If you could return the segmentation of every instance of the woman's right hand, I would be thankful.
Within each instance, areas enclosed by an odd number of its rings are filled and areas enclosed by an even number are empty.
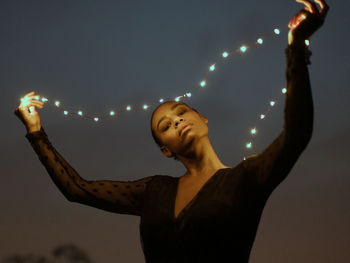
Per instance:
[[[40,95],[35,95],[35,94],[34,90],[24,96],[21,100],[20,105],[16,108],[14,112],[16,116],[20,119],[25,126],[27,130],[28,133],[37,131],[41,130],[40,117],[35,107],[37,107],[41,109],[43,108],[44,102],[40,101]]]

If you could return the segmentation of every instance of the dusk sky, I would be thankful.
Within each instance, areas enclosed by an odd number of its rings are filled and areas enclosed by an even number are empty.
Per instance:
[[[0,5],[0,50],[1,124],[0,259],[13,253],[24,254],[32,253],[49,255],[51,250],[59,244],[72,243],[85,250],[96,263],[123,262],[145,262],[140,242],[139,227],[140,217],[115,214],[66,200],[56,187],[25,137],[26,129],[13,113],[23,95],[32,90],[50,100],[40,111],[41,123],[54,147],[83,178],[90,180],[133,180],[157,174],[179,177],[186,172],[181,163],[165,157],[154,142],[150,130],[151,110],[125,112],[114,118],[96,122],[84,118],[64,116],[63,108],[73,112],[80,110],[94,116],[102,115],[113,109],[117,110],[129,105],[140,108],[143,103],[156,105],[161,97],[174,98],[196,88],[212,63],[218,59],[223,51],[236,49],[247,42],[248,50],[243,54],[236,53],[224,61],[217,62],[215,71],[209,74],[206,87],[183,100],[209,119],[209,139],[223,164],[233,167],[240,162],[245,154],[261,153],[283,130],[284,96],[279,100],[264,121],[257,118],[269,108],[269,101],[278,96],[286,85],[285,75],[288,22],[303,6],[293,0],[239,1],[227,0],[125,1],[31,1],[1,0]],[[312,139],[285,180],[272,193],[264,209],[250,257],[250,263],[293,262],[344,263],[350,262],[350,72],[349,0],[328,1],[330,9],[324,26],[311,37],[312,63],[309,68],[314,108],[314,122]],[[258,133],[252,140],[253,148],[246,151],[245,144],[252,139],[249,130],[255,122]],[[268,36],[260,47],[254,44],[258,37]],[[275,36],[272,30],[280,27],[281,35]],[[54,100],[60,100],[62,108],[53,106]]]

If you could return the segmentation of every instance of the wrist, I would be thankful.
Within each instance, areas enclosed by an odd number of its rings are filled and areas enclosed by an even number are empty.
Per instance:
[[[307,44],[305,44],[305,39],[301,39],[299,36],[299,38],[294,35],[293,36],[293,32],[291,29],[288,34],[288,45],[291,45],[299,47],[303,47]]]
[[[30,126],[32,127],[27,127],[27,132],[29,133],[33,133],[41,130],[41,125],[39,124],[40,125]]]

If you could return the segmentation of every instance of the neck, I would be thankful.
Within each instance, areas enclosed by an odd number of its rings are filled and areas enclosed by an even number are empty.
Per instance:
[[[219,169],[224,168],[228,168],[228,166],[225,166],[219,159],[212,146],[208,136],[202,138],[200,142],[195,145],[184,155],[178,155],[179,160],[183,163],[187,170],[185,176],[190,177],[205,175],[209,173],[211,174]]]

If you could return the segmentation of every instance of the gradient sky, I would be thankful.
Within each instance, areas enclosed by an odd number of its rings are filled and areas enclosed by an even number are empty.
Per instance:
[[[243,55],[236,55],[217,66],[217,70],[208,79],[208,86],[186,101],[209,120],[209,136],[220,159],[228,166],[236,166],[244,155],[250,127],[267,108],[269,100],[277,96],[286,83],[284,50],[287,44],[287,25],[289,20],[302,6],[293,0],[245,1],[221,0],[132,1],[29,1],[1,0],[0,5],[0,47],[1,127],[0,258],[15,252],[47,254],[60,243],[73,243],[82,248],[97,262],[144,262],[139,235],[139,217],[115,214],[67,201],[54,185],[25,137],[25,128],[13,113],[23,95],[33,90],[39,94],[53,100],[58,99],[71,111],[84,110],[92,115],[106,112],[111,108],[121,108],[128,104],[155,103],[160,97],[176,97],[195,87],[204,76],[209,66],[226,49],[235,49],[245,42],[270,33],[277,25],[282,31],[280,36],[267,39],[261,48],[253,47]],[[349,15],[350,3],[344,0],[328,1],[330,8],[326,23],[311,39],[312,63],[309,68],[314,104],[314,127],[312,139],[286,179],[273,192],[265,207],[249,262],[319,262],[350,262],[350,106]],[[152,139],[149,124],[151,111],[132,112],[98,123],[85,119],[67,117],[50,103],[40,112],[41,122],[54,146],[84,179],[132,180],[156,174],[180,176],[186,171],[181,163],[163,156]],[[282,131],[284,102],[282,98],[265,120],[257,124],[258,133],[251,154],[262,152]]]

